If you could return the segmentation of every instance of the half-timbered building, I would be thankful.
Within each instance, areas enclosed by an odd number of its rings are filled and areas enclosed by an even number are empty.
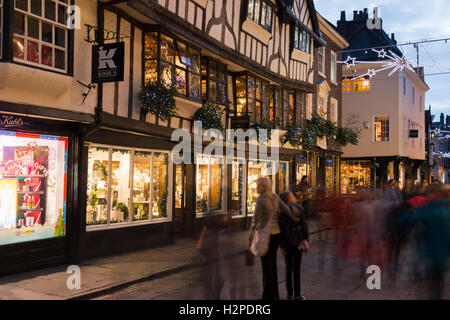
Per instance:
[[[206,100],[212,101],[223,107],[224,128],[244,127],[271,120],[274,129],[286,130],[290,122],[299,121],[310,115],[315,98],[314,53],[316,48],[326,44],[321,35],[313,0],[274,1],[270,0],[15,0],[0,0],[0,87],[1,137],[15,137],[1,140],[0,190],[16,195],[7,210],[0,204],[0,251],[3,258],[0,273],[70,260],[75,261],[95,256],[170,244],[177,238],[196,236],[206,218],[217,213],[231,212],[235,228],[248,228],[253,213],[257,178],[270,174],[275,192],[285,191],[297,182],[300,151],[288,145],[281,146],[279,162],[263,161],[246,156],[228,163],[215,156],[188,164],[174,165],[171,151],[178,142],[170,140],[175,129],[184,129],[194,135],[193,116]],[[157,80],[176,84],[177,114],[166,121],[142,110],[138,93],[146,82]],[[110,52],[100,46],[124,42],[123,81],[92,84],[93,45],[99,46],[100,62],[107,65]],[[19,169],[20,161],[34,161],[43,165],[42,171]],[[317,170],[318,162],[310,170]]]

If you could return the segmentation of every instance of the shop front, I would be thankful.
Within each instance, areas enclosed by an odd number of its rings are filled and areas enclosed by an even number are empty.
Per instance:
[[[176,170],[172,163],[171,144],[163,139],[140,134],[137,140],[137,133],[114,131],[101,129],[94,134],[88,137],[83,147],[82,170],[85,174],[80,191],[83,205],[80,235],[80,260],[95,256],[111,254],[154,247],[173,242],[173,224],[176,202],[180,207],[182,199],[175,200],[175,193],[183,191],[175,188]]]
[[[373,187],[372,168],[372,162],[368,160],[366,161],[360,161],[356,160],[352,161],[342,160],[341,167],[341,194],[356,194],[359,190],[364,189],[369,189]]]
[[[2,258],[0,264],[0,274],[25,270],[35,267],[49,265],[67,260],[68,232],[73,215],[71,211],[72,203],[72,160],[73,153],[71,149],[76,138],[74,134],[76,125],[61,122],[7,114],[0,114],[0,251]]]

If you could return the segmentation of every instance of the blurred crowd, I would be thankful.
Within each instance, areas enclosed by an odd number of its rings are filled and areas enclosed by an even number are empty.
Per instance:
[[[280,247],[285,260],[286,288],[289,299],[305,300],[300,287],[300,270],[302,258],[302,252],[309,251],[309,233],[306,221],[315,221],[316,227],[320,232],[315,232],[315,239],[311,246],[318,255],[319,271],[323,270],[325,262],[331,255],[335,272],[339,275],[339,264],[356,264],[360,266],[360,277],[366,277],[366,271],[369,266],[376,265],[395,283],[400,275],[407,275],[412,281],[420,281],[427,289],[428,298],[435,300],[443,298],[445,278],[448,267],[450,252],[450,215],[449,206],[450,186],[407,183],[407,187],[401,190],[397,181],[391,180],[384,183],[376,190],[362,189],[352,196],[327,193],[323,188],[311,189],[308,184],[308,180],[305,176],[300,183],[279,196],[272,193],[268,180],[260,179],[258,185],[260,196],[257,200],[257,209],[252,222],[253,231],[264,228],[264,225],[270,225],[270,244],[268,253],[261,257],[263,284],[263,299],[279,299],[277,271],[277,251]],[[229,293],[224,296],[233,299],[249,299],[249,292],[260,286],[243,262],[236,266],[236,259],[225,259],[224,248],[231,252],[242,252],[242,244],[227,240],[230,235],[232,221],[230,215],[217,215],[205,218],[205,223],[198,245],[200,255],[205,262],[200,281],[203,286],[205,299],[218,299],[223,298],[225,282],[229,283]],[[290,230],[300,231],[292,241]],[[250,237],[249,247],[252,241]]]
[[[374,191],[362,189],[355,195],[350,197],[344,197],[334,193],[326,197],[323,189],[317,189],[311,205],[304,203],[311,208],[309,215],[318,218],[319,228],[331,230],[319,234],[319,240],[325,236],[335,245],[331,248],[321,248],[321,254],[331,253],[334,257],[335,264],[342,260],[359,264],[361,268],[361,275],[363,277],[368,266],[376,265],[389,275],[390,279],[395,282],[399,273],[401,264],[405,269],[406,273],[411,275],[413,281],[423,281],[428,289],[428,298],[433,299],[442,299],[444,290],[444,284],[450,253],[450,217],[449,206],[450,186],[437,184],[429,185],[408,182],[405,190],[400,190],[398,182],[390,180]]]

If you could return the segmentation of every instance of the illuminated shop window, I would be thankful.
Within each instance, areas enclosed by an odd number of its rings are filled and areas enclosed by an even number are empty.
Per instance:
[[[228,84],[227,67],[223,64],[212,59],[208,57],[202,57],[202,96],[204,101],[209,101],[217,103],[217,104],[226,105],[228,101]]]
[[[261,26],[269,32],[271,32],[272,26],[272,14],[273,10],[271,5],[269,1],[259,0],[249,0],[248,5],[248,10],[247,17],[255,22]]]
[[[308,175],[309,179],[310,187],[316,187],[317,185],[317,170],[319,166],[319,158],[318,153],[314,152],[308,152]]]
[[[0,131],[0,245],[4,245],[66,236],[66,202],[68,139],[64,137],[48,136],[7,131]]]
[[[389,142],[390,140],[390,132],[389,117],[385,116],[383,117],[375,117],[374,120],[374,141],[377,142]]]
[[[232,216],[244,216],[244,199],[245,201],[244,194],[245,190],[244,189],[244,160],[237,159],[233,160],[232,169],[232,199],[231,206]]]
[[[275,180],[275,173],[274,171],[275,167],[273,162],[269,161],[263,161],[250,160],[248,163],[247,193],[247,209],[248,215],[252,215],[254,213],[256,206],[256,201],[259,196],[256,189],[257,185],[257,180],[260,178],[265,177],[269,179],[272,185],[273,190],[275,190],[274,184]]]
[[[223,210],[223,193],[224,187],[223,183],[224,178],[223,167],[223,162],[222,158],[204,157],[199,156],[197,159],[196,170],[197,168],[196,193],[196,210],[197,214],[204,214]]]
[[[353,80],[351,79],[353,78],[344,78],[343,81],[342,86],[342,90],[344,93],[347,92],[369,92],[370,90],[371,83],[368,76],[357,79]]]
[[[286,191],[289,191],[289,164],[288,162],[280,161],[278,171],[278,188],[277,193],[279,194]]]
[[[335,178],[334,180],[335,172],[335,164],[334,166],[335,157],[331,156],[327,156],[325,159],[325,170],[326,176],[325,185],[326,191],[330,192],[335,191]]]
[[[341,192],[345,194],[355,194],[359,191],[363,189],[367,189],[371,187],[371,161],[341,161],[341,176],[340,180],[341,188]]]
[[[128,224],[139,221],[155,221],[159,219],[168,218],[169,214],[167,205],[169,192],[169,154],[165,153],[125,148],[114,148],[107,146],[94,146],[88,148],[88,176],[86,222],[87,226],[100,225]]]
[[[145,33],[144,44],[144,56],[145,82],[154,82],[159,79],[169,86],[174,85],[179,95],[199,101],[201,100],[200,56],[200,51],[190,46],[183,42],[158,32]]]
[[[67,20],[67,8],[70,4],[70,0],[15,0],[15,7],[13,21],[13,30],[14,34],[13,45],[14,60],[29,64],[59,71],[67,71],[68,57],[68,29],[66,24]]]
[[[297,25],[294,28],[294,38],[293,36],[294,42],[294,48],[298,50],[302,51],[308,54],[312,53],[311,52],[311,34]]]
[[[235,88],[237,116],[250,116],[251,120],[259,122],[264,119],[269,119],[269,84],[246,73],[235,76]]]

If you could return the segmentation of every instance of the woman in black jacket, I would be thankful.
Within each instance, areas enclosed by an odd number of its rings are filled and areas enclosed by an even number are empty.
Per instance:
[[[284,215],[280,216],[279,221],[282,236],[281,247],[285,253],[286,277],[286,286],[288,298],[290,301],[292,299],[294,294],[295,300],[305,300],[305,297],[301,295],[300,273],[302,256],[302,251],[309,251],[308,236],[308,226],[303,208],[297,203],[297,200],[291,192],[283,192],[280,196],[283,201],[290,207],[291,212],[290,216]]]

